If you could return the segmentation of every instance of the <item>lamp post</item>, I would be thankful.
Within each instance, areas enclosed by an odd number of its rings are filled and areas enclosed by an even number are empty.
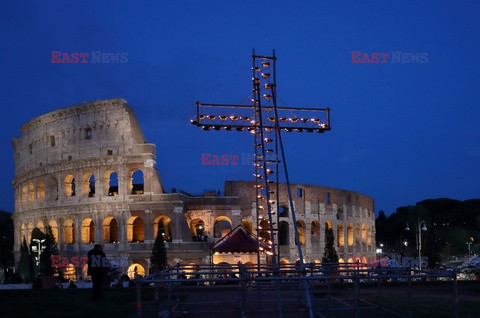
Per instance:
[[[40,258],[42,251],[46,248],[41,246],[42,243],[45,242],[46,239],[41,239],[43,240],[37,239],[32,239],[33,242],[37,243],[38,246],[32,246],[32,250],[35,252],[39,253],[38,254],[36,258],[36,266],[38,266],[40,261]]]
[[[421,271],[422,267],[421,253],[422,245],[422,231],[427,231],[426,222],[423,220],[418,220],[415,230],[416,230],[417,247],[418,251],[418,260],[419,268]],[[411,230],[410,229],[408,224],[407,222],[407,227],[404,229],[407,231]]]

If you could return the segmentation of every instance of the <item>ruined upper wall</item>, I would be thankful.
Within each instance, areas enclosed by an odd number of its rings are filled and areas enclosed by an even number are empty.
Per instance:
[[[339,207],[346,206],[352,206],[365,209],[374,212],[374,199],[361,193],[335,188],[320,186],[297,184],[291,184],[291,190],[294,202],[296,206],[303,207],[306,201],[316,204],[335,205]],[[225,184],[225,196],[239,196],[241,200],[246,205],[241,208],[246,208],[251,206],[251,201],[255,199],[256,195],[255,182],[237,181],[227,181]],[[286,184],[281,184],[279,188],[280,198],[280,205],[288,205],[288,197]]]
[[[38,117],[21,126],[21,138],[13,138],[14,156],[16,167],[16,174],[28,171],[43,166],[54,163],[112,155],[122,155],[134,153],[155,153],[154,146],[146,143],[143,133],[138,123],[133,110],[127,105],[125,100],[119,98],[85,103],[57,110]]]

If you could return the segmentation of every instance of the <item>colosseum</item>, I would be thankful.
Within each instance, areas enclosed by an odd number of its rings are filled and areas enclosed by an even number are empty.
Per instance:
[[[229,253],[219,256],[211,250],[213,244],[238,227],[249,233],[257,233],[255,211],[255,191],[252,182],[226,181],[223,197],[215,191],[197,195],[180,192],[167,193],[162,186],[161,178],[156,168],[156,146],[147,142],[131,107],[122,99],[109,99],[81,104],[53,111],[38,117],[21,126],[21,137],[13,139],[15,174],[13,182],[15,201],[14,223],[16,260],[24,237],[30,243],[33,228],[45,231],[46,225],[51,227],[62,256],[85,256],[95,242],[103,243],[106,255],[129,260],[119,268],[131,277],[148,273],[151,253],[155,236],[162,235],[166,244],[169,263],[208,263],[247,261],[256,262],[257,258]],[[305,262],[318,263],[322,257],[324,246],[324,233],[326,225],[334,229],[336,247],[341,262],[365,261],[375,255],[374,199],[360,193],[320,186],[293,184],[294,200],[299,236]],[[278,252],[281,263],[293,263],[299,260],[292,220],[288,207],[286,185],[280,185],[280,203],[278,207]],[[86,268],[68,265],[65,274],[74,279],[86,276]]]

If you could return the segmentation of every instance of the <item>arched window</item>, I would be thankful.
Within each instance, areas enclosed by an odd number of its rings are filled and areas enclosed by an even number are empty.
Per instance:
[[[67,175],[64,180],[64,192],[67,197],[71,197],[75,196],[75,179],[73,175]]]
[[[325,228],[328,229],[332,229],[333,225],[332,221],[328,220],[325,224]]]
[[[160,215],[154,219],[154,237],[156,238],[158,234],[163,235],[164,241],[167,242],[171,242],[172,240],[172,227],[171,220],[168,216]]]
[[[88,172],[83,175],[82,182],[82,194],[85,196],[91,197],[95,197],[95,177],[93,173],[89,172]]]
[[[20,242],[22,243],[25,236],[25,224],[22,223],[20,229],[20,240],[21,240]]]
[[[129,190],[132,195],[136,195],[143,194],[144,192],[144,176],[142,171],[140,170],[134,170],[129,173],[129,181],[128,186]]]
[[[104,219],[103,224],[103,241],[107,243],[118,243],[119,241],[119,235],[118,237],[119,232],[119,228],[118,223],[116,219],[112,217],[108,217]]]
[[[118,186],[118,175],[115,171],[109,170],[108,170],[104,173],[103,182],[105,191],[106,189],[106,194],[109,196],[117,196],[119,191]]]
[[[82,221],[81,240],[82,243],[94,243],[95,241],[95,226],[93,221],[91,218],[87,218]]]
[[[58,226],[56,221],[55,220],[51,220],[49,223],[49,225],[51,229],[53,235],[56,243],[58,243]]]
[[[64,241],[66,244],[70,244],[75,243],[74,222],[71,220],[69,219],[64,222]]]
[[[303,220],[299,220],[295,223],[297,224],[298,235],[300,243],[300,245],[305,245],[306,241],[305,234],[305,230],[306,226],[304,221]]]
[[[232,228],[232,222],[228,217],[222,216],[220,216],[215,219],[214,224],[214,237],[218,238],[222,237],[230,232]]]
[[[41,180],[37,182],[37,198],[39,202],[43,202],[45,198],[45,185],[43,181]]]
[[[250,223],[250,221],[246,219],[242,219],[242,223],[244,227],[248,233],[253,233],[253,226],[251,221]]]
[[[360,243],[361,233],[360,228],[360,224],[356,224],[355,229],[354,238],[355,244]]]
[[[279,245],[289,245],[289,226],[288,222],[284,221],[280,221],[279,226]]]
[[[311,222],[311,240],[312,244],[319,244],[320,242],[319,237],[320,239],[320,225],[319,221],[316,220]]]
[[[30,182],[28,188],[28,198],[30,203],[33,203],[35,200],[35,187],[33,182]]]
[[[348,246],[353,246],[354,242],[354,238],[353,227],[352,223],[348,223],[347,228],[347,240]]]
[[[137,216],[133,216],[128,220],[127,225],[127,240],[130,242],[143,242],[144,240],[144,224],[143,220],[139,217]]]
[[[362,230],[361,228],[362,234],[362,240],[365,244],[367,240],[367,232],[366,225],[364,224],[362,224]]]
[[[204,241],[205,239],[204,233],[205,231],[205,225],[203,220],[198,218],[193,220],[190,223],[190,227],[192,235],[192,239],[195,241]]]
[[[27,226],[27,244],[31,244],[30,243],[32,236],[32,232],[34,228],[34,226],[32,222],[29,222]]]
[[[27,199],[27,187],[25,186],[24,185],[21,189],[21,201],[22,203],[26,203]]]
[[[344,231],[343,224],[338,224],[337,227],[337,244],[339,247],[343,247],[344,245]]]
[[[43,233],[45,233],[45,229],[43,221],[39,220],[37,223],[36,227]]]

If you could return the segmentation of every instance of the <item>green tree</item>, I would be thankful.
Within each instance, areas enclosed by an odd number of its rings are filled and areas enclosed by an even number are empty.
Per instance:
[[[52,276],[57,273],[58,269],[52,267],[52,255],[58,255],[59,251],[54,238],[51,226],[47,226],[46,231],[45,237],[45,241],[43,242],[42,247],[44,248],[41,254],[40,259],[40,273],[44,276]]]
[[[323,256],[322,261],[322,263],[333,263],[338,264],[338,255],[334,246],[334,236],[333,229],[329,228],[327,224],[326,223],[325,232],[325,247]]]
[[[18,270],[22,277],[25,282],[31,282],[33,278],[33,259],[29,251],[29,248],[26,242],[25,236],[24,238],[23,236],[23,241],[20,247],[20,259],[18,265]]]
[[[164,242],[163,237],[160,231],[161,230],[159,230],[154,243],[151,256],[151,269],[154,271],[158,271],[166,269],[168,267],[167,258],[166,248]]]

